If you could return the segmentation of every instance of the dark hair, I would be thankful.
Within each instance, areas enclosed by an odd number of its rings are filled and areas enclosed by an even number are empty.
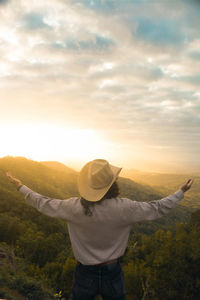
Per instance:
[[[100,200],[95,202],[89,201],[85,199],[82,196],[80,200],[84,210],[84,214],[88,216],[92,216],[92,210],[89,208],[91,208],[95,205],[97,205],[101,204],[103,200],[107,199],[116,198],[119,194],[120,193],[118,183],[115,181],[105,195]]]

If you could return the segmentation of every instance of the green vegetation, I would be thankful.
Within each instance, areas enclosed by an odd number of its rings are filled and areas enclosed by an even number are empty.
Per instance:
[[[64,221],[47,217],[41,214],[25,203],[23,196],[8,182],[4,172],[9,170],[25,184],[34,190],[45,195],[62,199],[78,195],[76,183],[77,173],[61,164],[54,162],[40,163],[22,158],[6,157],[0,160],[0,297],[9,300],[42,300],[59,299],[62,294],[66,299],[70,299],[74,268],[76,263],[73,255],[66,225]],[[132,231],[136,234],[131,234],[127,250],[122,262],[127,288],[128,300],[148,300],[169,300],[182,299],[195,300],[199,299],[200,285],[200,211],[194,211],[190,219],[191,210],[180,206],[168,216],[154,222],[142,222],[134,225]],[[121,194],[134,200],[144,201],[161,198],[163,194],[148,186],[136,183],[128,179],[120,178],[119,182]]]
[[[125,170],[121,173],[126,177],[130,179],[142,184],[148,184],[155,192],[164,194],[168,194],[172,193],[179,187],[187,180],[190,178],[194,179],[194,183],[190,192],[190,193],[186,194],[183,201],[182,200],[182,205],[192,208],[200,208],[200,173],[176,174],[165,174],[153,172],[146,172],[134,170]]]
[[[128,296],[127,299],[136,300],[142,299],[155,300],[172,300],[179,299],[198,300],[200,293],[200,221],[200,211],[198,211],[188,224],[178,224],[174,232],[167,230],[168,231],[159,230],[154,234],[150,236],[136,234],[129,243],[128,251],[124,259],[123,271],[124,270]]]

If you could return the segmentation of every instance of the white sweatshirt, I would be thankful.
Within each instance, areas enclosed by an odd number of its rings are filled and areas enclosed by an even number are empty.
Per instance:
[[[179,190],[175,193],[162,199],[148,202],[140,202],[131,200],[127,198],[118,198],[106,199],[100,203],[93,206],[92,216],[86,216],[84,213],[83,208],[80,202],[80,197],[70,198],[66,200],[62,200],[46,197],[35,192],[24,185],[18,190],[25,195],[26,201],[40,212],[48,216],[62,219],[67,222],[69,234],[75,259],[85,265],[91,265],[104,262],[123,256],[126,249],[131,228],[133,223],[141,221],[157,219],[170,212],[184,196],[183,190]]]

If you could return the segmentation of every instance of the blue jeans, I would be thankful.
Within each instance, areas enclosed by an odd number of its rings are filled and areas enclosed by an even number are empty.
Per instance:
[[[79,263],[76,266],[74,274],[72,292],[73,297],[71,298],[74,300],[95,300],[95,295],[101,295],[104,300],[125,300],[125,288],[124,277],[120,261],[103,266],[93,266],[83,265]]]

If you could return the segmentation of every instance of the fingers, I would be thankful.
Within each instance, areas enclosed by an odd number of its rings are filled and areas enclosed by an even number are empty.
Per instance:
[[[186,184],[187,184],[193,179],[189,179]]]
[[[180,188],[184,191],[182,192],[185,192],[190,189],[192,185],[194,180],[192,180],[191,178]]]
[[[191,178],[189,181],[188,179],[187,186],[190,188],[193,183],[193,180]]]
[[[11,182],[13,182],[14,179],[15,181],[15,179],[12,175],[10,171],[6,172],[6,175]]]
[[[193,183],[193,180],[191,179],[189,179],[186,183],[185,185],[187,190],[190,189]]]
[[[9,179],[13,178],[13,177],[10,171],[9,171],[5,173],[7,174],[6,175]]]

